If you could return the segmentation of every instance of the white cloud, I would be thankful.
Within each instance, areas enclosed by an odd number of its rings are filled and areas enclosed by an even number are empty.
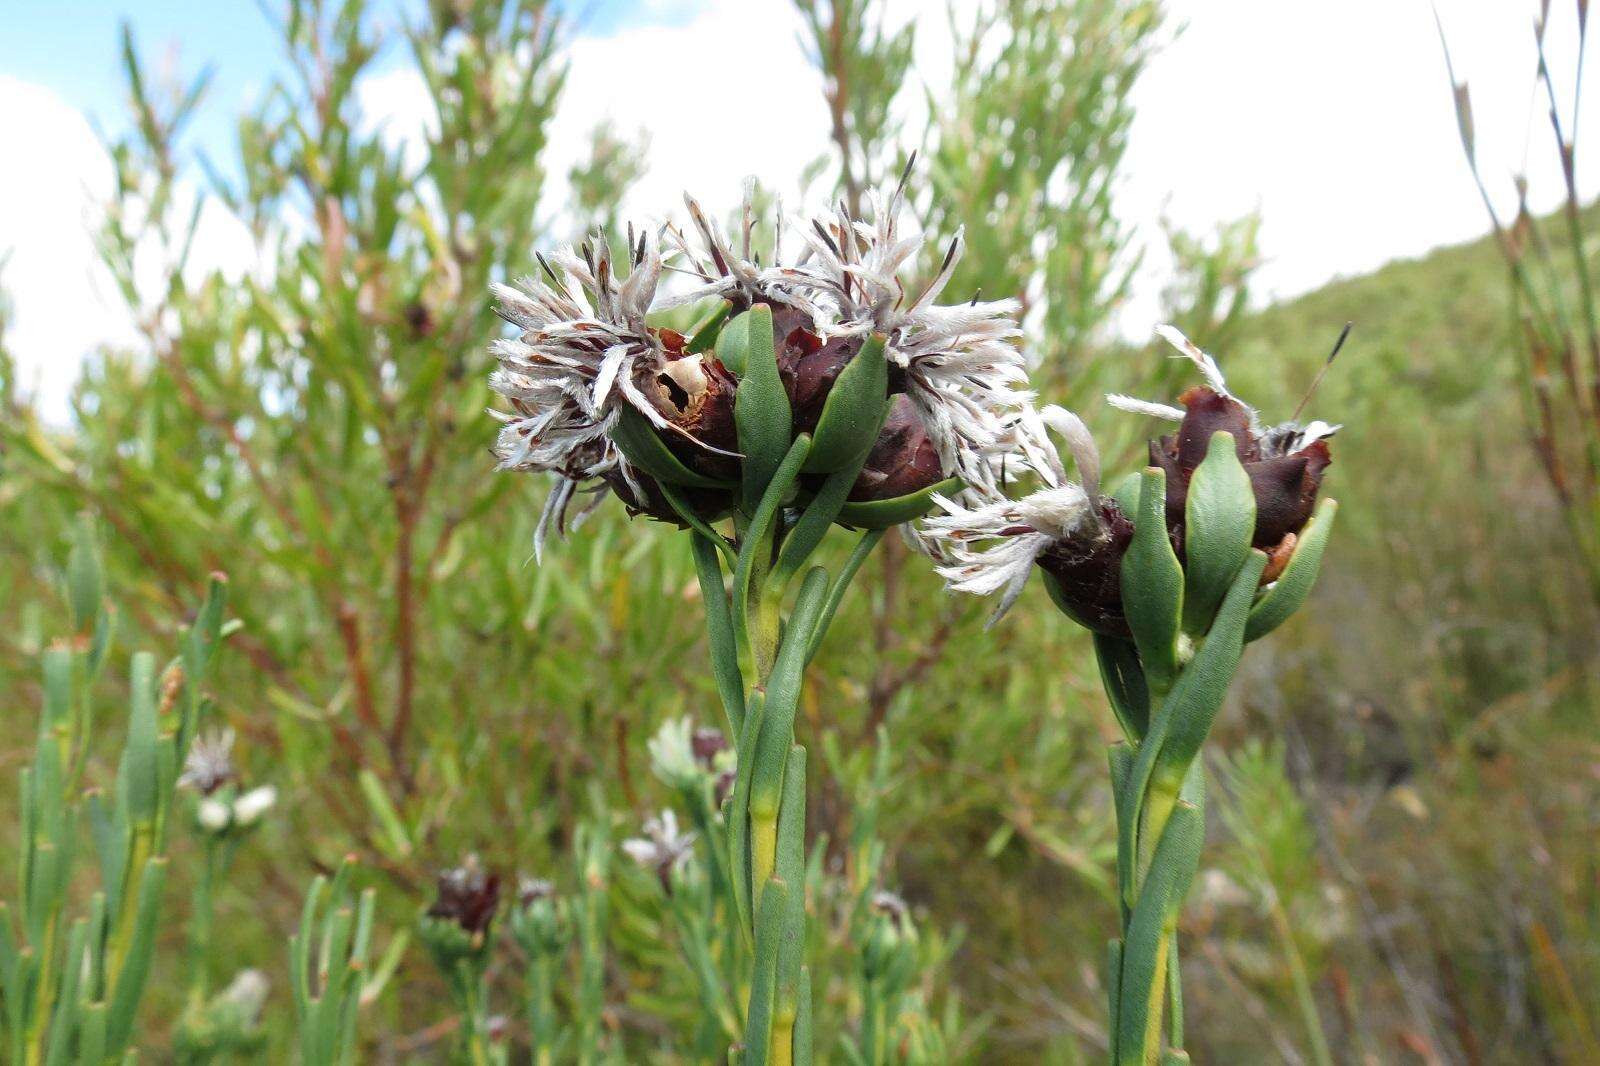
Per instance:
[[[1158,221],[1163,211],[1185,228],[1202,230],[1259,206],[1265,215],[1263,287],[1268,295],[1287,295],[1484,231],[1485,219],[1459,150],[1435,25],[1427,3],[1359,0],[1333,5],[1277,0],[1173,0],[1174,16],[1188,21],[1188,31],[1156,58],[1136,92],[1137,113],[1119,205],[1151,250],[1121,327],[1132,336],[1148,336],[1165,272]],[[544,214],[553,218],[566,197],[567,169],[586,153],[591,129],[606,118],[621,132],[648,131],[647,171],[624,205],[629,216],[646,219],[679,213],[682,191],[691,190],[716,213],[731,209],[748,174],[794,200],[801,170],[827,147],[820,79],[796,43],[804,28],[788,0],[707,0],[686,25],[638,26],[571,42],[571,74],[552,131]],[[133,339],[128,317],[96,261],[90,230],[93,206],[111,188],[110,164],[85,119],[49,90],[0,76],[0,141],[28,165],[0,168],[0,249],[15,248],[5,279],[17,309],[10,343],[46,399],[60,401],[85,351]],[[1536,207],[1552,207],[1560,186],[1541,109],[1533,107],[1530,27],[1537,0],[1505,4],[1441,0],[1458,72],[1472,82],[1480,156],[1503,197],[1512,172],[1529,159]],[[432,118],[427,96],[414,72],[402,70],[372,78],[361,90],[369,115],[402,139]],[[921,0],[890,0],[892,18],[919,16],[918,62],[910,112],[920,110],[922,87],[944,85],[952,56],[948,23]],[[249,237],[209,209],[196,250],[195,269],[250,263]],[[1562,5],[1552,36],[1559,82],[1570,83],[1573,38],[1570,12]],[[1600,108],[1589,107],[1583,137],[1600,141]],[[1600,187],[1580,157],[1585,195]]]
[[[681,213],[681,194],[690,190],[713,212],[725,212],[738,202],[744,177],[753,175],[792,202],[801,170],[826,149],[827,123],[818,73],[809,65],[795,40],[803,27],[789,0],[710,0],[691,24],[630,29],[602,38],[579,38],[569,50],[571,70],[550,135],[551,181],[545,201],[553,207],[564,200],[567,168],[586,154],[592,128],[606,118],[625,136],[642,129],[648,133],[647,171],[626,200],[625,210],[635,217],[652,218]]]
[[[0,75],[0,142],[13,148],[11,160],[25,160],[27,165],[0,167],[0,256],[10,255],[0,279],[14,309],[5,342],[16,358],[22,386],[37,397],[48,417],[64,416],[66,400],[84,358],[101,345],[138,346],[132,315],[99,257],[95,237],[101,222],[101,206],[113,192],[114,174],[108,153],[84,116],[50,89]],[[192,278],[219,269],[236,276],[252,262],[253,246],[247,230],[212,200],[203,206],[185,273]],[[165,274],[158,248],[141,247],[135,261],[135,282],[146,295],[157,292]],[[191,185],[178,188],[175,211],[187,217],[197,193]]]
[[[99,269],[91,231],[94,224],[93,205],[110,193],[113,177],[110,161],[84,117],[50,90],[0,75],[0,143],[9,146],[9,164],[0,167],[0,255],[11,256],[0,279],[15,309],[6,343],[18,358],[21,381],[55,405],[64,397],[85,352],[104,340],[125,341],[133,336],[127,313],[120,311],[108,276]]]
[[[1437,29],[1428,3],[1360,0],[1331,4],[1269,0],[1177,0],[1173,14],[1189,27],[1154,63],[1136,91],[1137,116],[1127,158],[1128,180],[1120,201],[1122,211],[1160,245],[1157,220],[1170,196],[1169,215],[1181,226],[1200,231],[1259,206],[1264,216],[1262,286],[1270,296],[1291,296],[1335,277],[1368,271],[1391,259],[1481,235],[1488,223],[1459,146]],[[1547,210],[1555,204],[1561,184],[1542,108],[1532,109],[1534,0],[1489,5],[1478,0],[1442,0],[1441,8],[1459,75],[1471,81],[1481,161],[1509,210],[1510,174],[1523,165],[1525,143],[1535,206]],[[1131,334],[1149,335],[1165,263],[1151,255],[1125,324]],[[1559,83],[1569,71],[1576,38],[1566,4],[1550,32]],[[1583,137],[1600,143],[1600,113],[1589,107]],[[1591,196],[1600,185],[1579,157],[1583,191]]]

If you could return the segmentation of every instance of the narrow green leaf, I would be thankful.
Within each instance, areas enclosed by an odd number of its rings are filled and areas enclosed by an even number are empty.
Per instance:
[[[714,678],[727,717],[729,741],[737,741],[744,717],[744,681],[739,667],[736,637],[734,631],[730,606],[716,547],[705,536],[697,534],[690,538],[706,617],[707,637]]]
[[[1261,638],[1274,630],[1300,609],[1309,596],[1319,574],[1321,560],[1337,514],[1337,500],[1325,499],[1301,534],[1286,567],[1275,582],[1264,592],[1251,610],[1244,637],[1247,643]]]
[[[1183,609],[1185,574],[1173,549],[1167,528],[1165,474],[1152,466],[1141,474],[1141,491],[1133,538],[1120,566],[1123,607],[1139,653],[1138,657],[1151,688],[1165,693],[1177,672],[1177,646]]]
[[[1194,635],[1204,632],[1249,551],[1255,523],[1255,499],[1249,477],[1239,461],[1233,436],[1224,430],[1212,434],[1206,457],[1192,475],[1187,500],[1184,538],[1186,583],[1183,610],[1184,630]]]
[[[808,661],[815,656],[844,596],[857,572],[884,535],[885,530],[875,529],[863,533],[831,587],[813,635],[807,657]]]
[[[92,521],[87,514],[80,515],[74,526],[72,544],[69,552],[66,575],[68,596],[75,631],[81,634],[88,634],[98,619],[104,591],[103,569],[101,563]]]
[[[729,808],[730,859],[734,868],[733,879],[736,905],[742,928],[748,933],[753,930],[750,841],[749,796],[755,761],[754,753],[764,717],[765,693],[761,688],[754,688],[745,703],[745,719],[738,739],[735,781]]]
[[[159,763],[157,710],[155,686],[155,657],[147,652],[140,652],[133,657],[130,681],[130,712],[128,734],[122,765],[122,793],[129,819],[134,823],[153,822],[158,811]],[[117,1019],[114,1012],[111,1019],[114,1035]]]
[[[914,493],[888,499],[867,501],[847,501],[840,509],[837,521],[844,526],[862,529],[884,529],[920,518],[934,506],[932,497],[936,494],[949,496],[962,490],[964,483],[958,478],[949,478]]]
[[[866,454],[876,438],[887,414],[888,366],[885,351],[886,337],[874,332],[838,375],[826,398],[813,435],[814,441],[805,470],[814,473],[829,473],[847,466]]]
[[[732,307],[731,302],[725,299],[719,301],[691,330],[686,339],[685,351],[692,354],[700,353],[712,348],[717,344]]]
[[[1114,714],[1129,742],[1136,743],[1142,739],[1148,726],[1150,707],[1150,693],[1136,648],[1131,642],[1096,632],[1093,641],[1103,686]]]
[[[811,636],[820,617],[828,586],[827,572],[822,567],[813,567],[807,574],[796,597],[790,619],[771,672],[766,690],[764,718],[754,751],[751,790],[751,808],[761,807],[777,810],[783,785],[783,774],[793,740],[795,720]]]
[[[745,1063],[749,1066],[767,1066],[776,993],[777,964],[789,909],[789,886],[780,879],[772,878],[762,890],[756,929],[754,954],[745,1033]]]
[[[725,321],[719,329],[715,342],[715,353],[717,358],[730,373],[737,377],[742,377],[745,373],[749,343],[749,332],[750,320],[748,314],[741,314]]]
[[[814,1050],[815,1044],[811,973],[809,967],[802,967],[800,977],[798,1010],[794,1031],[793,1062],[795,1066],[811,1066],[814,1061]]]
[[[1252,551],[1239,571],[1210,629],[1193,659],[1183,671],[1169,698],[1172,725],[1160,754],[1160,763],[1173,769],[1186,768],[1208,734],[1241,658],[1244,628],[1255,589],[1266,560],[1264,553]]]
[[[775,877],[789,886],[788,907],[777,962],[777,1013],[791,1021],[798,1017],[800,986],[805,947],[805,872],[806,748],[796,744],[790,750],[784,775],[782,800],[780,804],[775,870]]]
[[[771,306],[755,305],[740,318],[747,320],[746,363],[735,393],[735,419],[740,450],[744,456],[742,467],[744,505],[747,513],[755,512],[790,448],[792,436],[792,417],[790,403],[778,370]]]
[[[115,975],[114,986],[109,1002],[108,1025],[108,1043],[114,1054],[119,1053],[128,1046],[131,1039],[137,1008],[148,978],[160,917],[160,902],[166,874],[166,859],[158,857],[146,861],[143,875],[139,880],[139,891],[132,938],[120,972]]]
[[[1157,845],[1147,877],[1136,900],[1123,945],[1116,1042],[1118,1066],[1145,1066],[1161,1034],[1150,1012],[1166,993],[1158,973],[1165,961],[1168,916],[1185,895],[1198,863],[1205,829],[1197,811],[1181,802],[1174,810]]]
[[[691,487],[719,489],[731,487],[731,483],[716,480],[691,470],[669,450],[647,418],[631,406],[625,405],[619,409],[619,417],[611,433],[611,437],[630,464],[660,482]]]

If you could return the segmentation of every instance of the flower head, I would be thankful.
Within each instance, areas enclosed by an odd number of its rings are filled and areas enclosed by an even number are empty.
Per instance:
[[[1332,463],[1328,441],[1340,427],[1317,420],[1302,426],[1292,421],[1264,427],[1256,411],[1231,394],[1216,361],[1169,325],[1157,332],[1200,369],[1207,384],[1189,388],[1179,398],[1182,408],[1114,395],[1107,400],[1118,409],[1155,415],[1179,423],[1177,432],[1150,442],[1150,462],[1166,474],[1166,516],[1181,557],[1188,491],[1193,473],[1204,459],[1212,434],[1224,430],[1233,436],[1238,457],[1250,479],[1257,509],[1252,545],[1272,553],[1273,567],[1280,567],[1315,507],[1324,471]],[[1266,579],[1271,580],[1276,570],[1269,569]]]
[[[996,620],[1017,600],[1035,563],[1049,574],[1056,604],[1090,630],[1113,636],[1130,636],[1121,598],[1121,561],[1133,537],[1133,522],[1116,498],[1100,493],[1100,455],[1080,418],[1058,407],[1023,415],[1016,439],[1019,464],[1037,475],[1042,485],[1034,493],[1014,500],[997,491],[974,488],[955,500],[938,498],[941,513],[925,518],[918,542],[934,557],[950,589],[980,594],[1001,593]],[[1179,432],[1150,443],[1151,464],[1165,471],[1167,530],[1182,559],[1189,483],[1216,431],[1230,432],[1255,497],[1254,545],[1271,553],[1263,584],[1276,579],[1315,507],[1322,475],[1331,460],[1327,440],[1339,427],[1320,422],[1262,427],[1256,412],[1231,394],[1215,361],[1168,326],[1160,333],[1200,368],[1207,384],[1189,389],[1180,399],[1183,408],[1117,396],[1108,399],[1118,409],[1179,421]],[[1046,426],[1068,444],[1080,481],[1070,482]]]
[[[1078,619],[1091,627],[1120,631],[1126,628],[1121,612],[1118,565],[1133,528],[1115,500],[1099,494],[1099,455],[1079,417],[1057,406],[1026,416],[1027,432],[1021,436],[1020,461],[1038,475],[1042,487],[1021,499],[1011,499],[998,492],[968,492],[961,500],[937,499],[942,512],[923,521],[923,543],[930,547],[949,589],[983,595],[999,592],[1002,596],[990,624],[1004,615],[1020,596],[1036,563],[1076,591],[1084,607]],[[1063,462],[1044,428],[1054,429],[1067,443],[1075,458],[1082,484],[1068,480]]]
[[[181,787],[189,788],[200,794],[194,809],[197,824],[205,832],[218,835],[249,829],[257,824],[277,801],[276,787],[265,785],[243,791],[239,775],[230,757],[235,736],[231,729],[197,736],[191,744],[177,783]]]
[[[199,734],[191,743],[176,785],[194,790],[203,796],[208,796],[237,779],[237,775],[231,756],[235,735],[231,728],[207,734]]]
[[[493,287],[498,311],[520,334],[492,346],[498,365],[490,384],[509,404],[496,448],[501,468],[551,472],[559,477],[536,531],[536,551],[549,533],[577,523],[610,490],[636,512],[680,522],[682,502],[707,519],[727,511],[727,496],[713,487],[738,481],[740,456],[733,409],[740,367],[722,362],[712,345],[649,322],[650,314],[703,300],[726,300],[725,317],[705,326],[709,335],[758,304],[772,310],[773,348],[796,434],[816,431],[833,388],[867,344],[881,341],[888,378],[883,399],[896,401],[851,499],[875,500],[917,492],[950,476],[992,488],[1029,397],[1012,301],[935,305],[963,253],[960,233],[950,243],[932,280],[910,287],[900,276],[922,247],[922,237],[900,231],[903,184],[859,219],[842,209],[797,223],[791,259],[780,207],[768,260],[751,249],[756,226],[753,189],[747,192],[738,240],[730,240],[693,199],[687,199],[689,230],[668,223],[657,235],[630,230],[625,268],[620,270],[603,238],[540,260],[542,276]],[[636,434],[640,421],[697,481],[679,483],[680,500],[626,455],[618,433]],[[668,270],[688,280],[670,294],[661,283]],[[580,492],[593,497],[569,522],[568,513]],[[870,442],[876,416],[855,421]]]
[[[672,873],[692,855],[695,834],[691,831],[680,831],[675,812],[666,808],[658,815],[648,819],[643,826],[644,836],[624,841],[621,846],[624,852],[642,867],[653,870],[661,880],[663,887],[670,890]]]
[[[441,871],[437,878],[435,899],[426,912],[426,917],[454,925],[476,940],[485,934],[498,908],[501,885],[499,875],[485,870],[476,855],[468,854],[459,866]]]

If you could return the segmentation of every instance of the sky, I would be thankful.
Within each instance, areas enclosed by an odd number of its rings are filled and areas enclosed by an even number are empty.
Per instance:
[[[1121,333],[1143,337],[1155,326],[1168,264],[1162,252],[1160,218],[1197,233],[1256,209],[1263,215],[1259,300],[1281,298],[1484,232],[1487,220],[1460,151],[1433,8],[1425,0],[1168,0],[1179,35],[1159,53],[1135,91],[1136,115],[1117,204],[1148,251],[1131,300],[1116,322]],[[0,256],[11,256],[0,278],[15,307],[8,342],[47,409],[61,405],[84,354],[101,344],[133,341],[131,321],[97,261],[90,227],[113,179],[100,136],[126,123],[118,26],[131,22],[142,54],[169,71],[214,70],[206,107],[193,129],[193,144],[226,168],[232,119],[255,102],[283,65],[260,6],[252,0],[0,0]],[[826,141],[819,79],[796,42],[801,28],[789,0],[562,0],[572,24],[570,80],[551,137],[547,214],[559,210],[566,168],[581,155],[590,129],[602,118],[649,135],[648,169],[624,207],[646,219],[673,210],[688,187],[716,210],[732,203],[746,174],[787,192]],[[1554,206],[1561,189],[1545,118],[1532,95],[1531,28],[1538,0],[1438,0],[1458,74],[1471,83],[1480,158],[1503,208],[1511,204],[1511,175],[1527,166],[1536,207]],[[425,97],[397,55],[380,62],[361,99],[397,138],[427,121]],[[888,0],[892,19],[919,17],[916,78],[932,87],[944,83],[952,51],[940,0]],[[215,209],[204,220],[193,268],[249,269],[250,241]],[[1551,35],[1553,65],[1569,106],[1576,35],[1572,1],[1555,0]],[[740,131],[726,151],[704,151],[708,94],[720,129]],[[1600,140],[1600,109],[1585,107],[1580,143]],[[1580,187],[1586,197],[1600,189],[1600,172],[1579,156]],[[714,74],[685,75],[683,57],[716,56]],[[416,0],[377,2],[392,21]]]

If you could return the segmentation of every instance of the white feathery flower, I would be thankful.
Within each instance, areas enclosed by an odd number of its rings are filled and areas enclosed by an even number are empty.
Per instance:
[[[240,971],[219,995],[219,1001],[228,1005],[236,1011],[240,1020],[249,1027],[253,1027],[259,1020],[270,989],[270,981],[262,971],[251,968]]]
[[[923,237],[899,233],[905,181],[885,201],[875,197],[864,221],[843,209],[794,224],[801,238],[792,261],[785,260],[786,225],[778,206],[771,261],[764,264],[752,250],[755,220],[753,185],[746,190],[739,233],[732,239],[687,195],[688,232],[669,223],[660,230],[671,260],[665,263],[651,234],[629,235],[630,271],[619,279],[603,238],[540,260],[543,276],[492,287],[499,314],[521,332],[491,346],[498,364],[490,386],[510,403],[495,449],[501,469],[554,472],[558,478],[535,532],[536,556],[552,527],[560,532],[582,520],[619,478],[638,497],[638,478],[610,438],[623,405],[634,407],[661,431],[685,433],[672,422],[668,393],[694,393],[702,357],[670,354],[646,323],[647,314],[711,297],[726,297],[740,310],[757,301],[793,308],[809,317],[813,331],[824,339],[885,334],[886,354],[936,449],[944,471],[991,490],[997,487],[1005,456],[1013,446],[1018,414],[1030,401],[1023,357],[1013,342],[1020,334],[1014,300],[938,307],[934,302],[954,272],[964,246],[960,233],[952,240],[933,280],[910,295],[898,274],[922,249]],[[659,292],[666,269],[690,279],[678,292]],[[580,490],[595,496],[569,523],[567,512]]]
[[[647,234],[633,242],[630,232],[630,269],[625,279],[616,277],[607,240],[599,238],[540,260],[543,276],[523,279],[517,286],[491,286],[499,315],[522,331],[518,338],[497,340],[491,347],[499,366],[491,377],[491,388],[511,403],[511,413],[496,415],[504,421],[495,449],[501,468],[553,472],[561,479],[547,501],[535,535],[536,554],[552,526],[565,531],[569,506],[579,485],[618,471],[631,485],[632,477],[609,435],[625,402],[658,426],[668,427],[668,420],[651,398],[667,362],[659,340],[645,325],[663,268],[660,254]],[[579,522],[605,494],[601,487],[594,502],[577,516]]]
[[[1260,437],[1263,458],[1293,454],[1320,440],[1332,437],[1341,427],[1318,420],[1303,426],[1291,421],[1271,427],[1263,427],[1258,412],[1231,392],[1215,359],[1197,346],[1173,325],[1165,324],[1156,327],[1156,333],[1199,369],[1208,387],[1218,394],[1239,404],[1247,415],[1251,431]],[[1187,414],[1183,407],[1139,399],[1121,394],[1109,394],[1105,400],[1115,409],[1181,423]]]
[[[1062,541],[1100,535],[1101,521],[1096,501],[1099,494],[1100,462],[1097,447],[1080,417],[1053,404],[1040,411],[1024,410],[1014,442],[1021,462],[1037,474],[1044,487],[1019,499],[1009,499],[997,490],[972,490],[955,500],[935,496],[940,511],[921,521],[921,536],[949,590],[980,595],[1002,594],[988,624],[993,625],[1015,604],[1040,556]],[[1065,439],[1074,458],[1082,484],[1069,481],[1061,457],[1045,432],[1047,426]]]
[[[230,805],[219,800],[207,798],[200,801],[197,807],[196,816],[198,824],[204,829],[213,833],[220,833],[229,828],[232,816]]]
[[[660,781],[675,788],[694,788],[703,775],[695,758],[693,747],[693,725],[688,716],[666,720],[647,744],[652,770]]]
[[[226,729],[196,736],[185,757],[183,769],[177,781],[177,786],[193,789],[203,796],[208,796],[235,778],[236,774],[232,761],[231,753],[235,738],[233,730]]]
[[[664,809],[659,816],[653,816],[646,821],[643,828],[644,836],[625,840],[621,846],[624,852],[642,867],[654,870],[665,885],[669,884],[672,870],[684,862],[692,853],[695,835],[692,831],[680,831],[676,815],[671,809]]]

